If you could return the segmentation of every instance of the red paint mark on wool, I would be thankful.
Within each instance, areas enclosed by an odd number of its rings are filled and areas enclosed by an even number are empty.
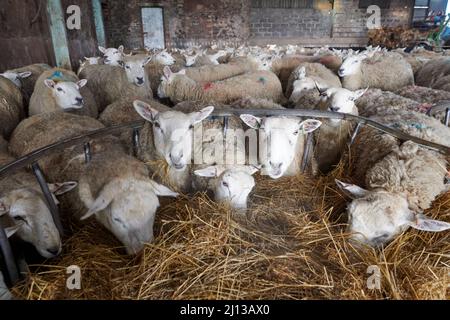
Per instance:
[[[205,83],[203,87],[205,89],[203,90],[208,90],[212,88],[213,86],[214,85],[210,82],[206,83]]]

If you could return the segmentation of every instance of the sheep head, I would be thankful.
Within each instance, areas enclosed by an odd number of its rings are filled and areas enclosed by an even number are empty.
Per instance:
[[[14,83],[18,88],[21,88],[22,86],[22,82],[21,80],[29,77],[33,73],[29,72],[13,72],[7,71],[5,72],[0,74],[0,76],[4,77],[4,78],[8,79]]]
[[[14,190],[4,195],[0,200],[0,214],[3,224],[10,225],[10,231],[16,232],[17,236],[24,241],[32,244],[41,255],[46,258],[51,258],[59,254],[61,250],[61,241],[59,233],[49,209],[43,197],[42,193],[31,188],[24,188]],[[49,188],[55,197],[70,191],[77,186],[77,182],[64,182],[66,183],[49,184]]]
[[[299,118],[295,117],[279,117],[259,118],[249,114],[244,114],[239,117],[250,127],[259,130],[260,138],[260,146],[262,146],[259,154],[263,169],[263,174],[268,174],[271,178],[276,179],[282,177],[291,165],[296,156],[299,139],[303,139],[303,135],[314,131],[320,127],[321,121],[310,119],[303,121]]]
[[[450,223],[430,219],[421,214],[417,214],[410,210],[406,196],[402,194],[394,194],[383,190],[369,191],[355,185],[349,184],[336,180],[336,182],[340,189],[350,196],[353,200],[348,207],[348,230],[351,234],[351,240],[356,243],[368,245],[374,247],[380,246],[392,240],[410,227],[424,231],[438,232],[450,229]]]
[[[355,104],[355,101],[365,94],[368,89],[363,89],[355,91],[351,91],[347,89],[341,88],[331,88],[325,89],[320,87],[320,85],[316,83],[316,86],[322,98],[322,100],[327,110],[331,112],[347,113],[348,114],[358,115],[358,110]],[[336,126],[341,124],[341,120],[337,119],[330,119],[329,122],[330,124]]]
[[[143,118],[152,123],[153,127],[154,145],[157,153],[161,158],[165,159],[169,166],[177,170],[185,170],[187,166],[191,161],[193,145],[193,129],[195,125],[199,123],[210,115],[215,108],[211,106],[204,108],[198,112],[194,112],[186,114],[178,111],[172,111],[160,112],[142,101],[136,100],[133,104],[135,109]]]
[[[152,60],[152,56],[140,55],[136,55],[134,56],[125,56],[121,64],[124,69],[129,83],[131,83],[139,87],[141,87],[150,81],[149,80],[145,68],[146,64]]]
[[[103,54],[104,58],[104,62],[106,65],[119,66],[120,66],[123,60],[124,54],[124,48],[122,45],[117,48],[105,48],[101,46],[98,47],[100,52]]]
[[[248,196],[255,185],[255,181],[252,175],[257,172],[260,168],[253,166],[238,165],[234,166],[225,166],[217,165],[194,171],[194,174],[198,176],[212,178],[211,185],[217,202],[224,202],[229,204],[233,209],[246,209]]]
[[[116,236],[125,247],[128,254],[135,254],[141,251],[144,245],[153,241],[153,227],[156,211],[159,206],[158,196],[166,196],[175,197],[179,195],[164,186],[149,179],[141,180],[134,178],[127,179],[121,178],[114,179],[103,187],[96,199],[93,199],[88,184],[83,177],[80,181],[80,189],[89,196],[81,199],[89,209],[87,213],[80,218],[83,220],[95,215],[97,220]]]
[[[45,86],[50,89],[53,96],[57,105],[63,110],[74,109],[81,109],[84,105],[84,101],[80,91],[81,88],[86,85],[87,81],[85,78],[77,82],[64,81],[60,81],[56,82],[51,79],[45,79],[44,82]]]
[[[355,74],[357,74],[360,70],[362,62],[367,58],[368,58],[368,55],[364,53],[360,53],[362,54],[351,54],[345,59],[340,68],[338,72],[339,77],[344,77],[349,76]]]
[[[166,66],[170,66],[174,64],[176,62],[174,57],[165,49],[155,55],[154,57],[155,61],[161,64]]]

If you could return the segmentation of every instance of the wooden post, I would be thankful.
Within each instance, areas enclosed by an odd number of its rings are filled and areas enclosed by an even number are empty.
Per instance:
[[[102,13],[101,0],[92,0],[92,4],[94,19],[97,41],[98,45],[101,46],[106,47],[106,42],[104,24],[103,17]]]
[[[47,0],[47,11],[54,52],[57,66],[71,70],[71,65],[66,32],[66,23],[64,14],[60,0]]]

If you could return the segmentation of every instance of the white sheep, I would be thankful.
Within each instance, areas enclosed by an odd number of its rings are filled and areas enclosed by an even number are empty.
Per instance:
[[[158,90],[158,96],[161,98],[168,98],[175,103],[186,101],[193,101],[214,104],[230,104],[237,100],[247,97],[259,98],[272,100],[275,102],[280,102],[284,100],[280,81],[273,72],[265,71],[245,74],[220,81],[201,84],[187,77],[184,70],[173,74],[169,68],[164,68],[164,76]]]
[[[259,160],[262,165],[262,173],[268,175],[273,179],[277,179],[284,176],[292,176],[301,173],[301,166],[306,140],[306,134],[313,132],[321,126],[321,121],[309,119],[303,121],[297,117],[273,117],[259,118],[249,114],[244,114],[239,117],[250,127],[259,131],[260,146],[259,155]],[[313,161],[310,161],[311,171],[315,171]]]
[[[378,88],[387,91],[394,91],[405,86],[414,84],[414,75],[411,66],[400,54],[391,52],[387,53],[382,53],[375,51],[370,52],[365,52],[347,57],[341,66],[338,73],[342,80],[342,86],[350,90],[356,90],[368,87],[373,88]]]
[[[355,170],[354,178],[365,181],[366,189],[354,185],[338,182],[339,187],[351,196],[353,200],[348,207],[349,225],[348,229],[352,234],[352,240],[374,246],[383,245],[410,227],[426,231],[442,231],[450,228],[450,223],[433,220],[424,216],[423,211],[429,208],[433,200],[440,194],[449,190],[444,181],[447,174],[447,168],[448,164],[445,156],[409,141],[403,143],[397,139],[389,135],[371,128],[364,128],[360,133],[353,147],[354,166]],[[402,110],[381,110],[373,119],[414,136],[450,147],[450,129],[446,127],[437,120],[420,113]]]
[[[98,109],[92,92],[87,88],[83,88],[88,81],[84,79],[80,80],[73,72],[59,68],[54,68],[42,73],[36,83],[35,88],[30,100],[29,111],[29,115],[37,115],[35,114],[57,111],[68,111],[90,116],[97,117],[98,113]]]
[[[136,55],[132,56],[123,56],[123,67],[104,65],[90,65],[85,67],[80,74],[80,78],[88,80],[87,86],[94,94],[100,112],[110,104],[122,98],[128,97],[141,98],[152,98],[153,96],[149,81],[149,77],[145,67],[150,61],[152,57],[145,55]]]
[[[0,214],[2,217],[0,223],[8,230],[14,230],[18,238],[33,245],[42,257],[51,258],[57,255],[61,252],[61,241],[59,233],[47,204],[46,203],[40,187],[35,177],[24,169],[6,176],[0,180]],[[62,183],[49,183],[48,186],[53,195],[56,202],[55,196],[61,195],[75,188],[77,183],[71,181]],[[4,149],[0,151],[0,167],[15,160]]]
[[[107,136],[91,142],[92,160],[86,165],[82,147],[69,148],[58,154],[54,154],[40,161],[41,168],[50,181],[62,178],[78,181],[78,192],[64,199],[64,205],[72,214],[85,219],[93,216],[119,239],[125,247],[127,253],[132,254],[139,252],[145,244],[153,240],[153,225],[156,211],[159,206],[158,196],[176,196],[177,194],[165,187],[156,183],[149,178],[149,174],[145,164],[126,154],[120,142],[112,136]],[[104,127],[101,123],[92,118],[59,112],[37,115],[23,121],[15,131],[11,139],[10,148],[15,155],[22,156],[36,149],[60,140],[79,135]],[[36,130],[40,130],[45,133],[39,135],[35,134]]]
[[[84,68],[89,65],[93,65],[104,64],[103,61],[104,60],[100,57],[84,57],[84,61],[79,60],[79,67],[77,71],[77,75],[79,75]]]
[[[6,139],[11,134],[14,129],[25,116],[25,111],[23,103],[23,98],[20,89],[11,81],[3,77],[0,77],[0,136],[4,136]]]
[[[16,74],[21,74],[25,75],[30,73],[30,76],[26,77],[21,76],[20,79],[21,87],[24,98],[26,105],[29,105],[29,100],[34,90],[35,85],[40,75],[44,72],[51,69],[49,65],[40,63],[42,64],[34,64],[14,69],[7,71]]]
[[[22,80],[27,78],[31,76],[33,74],[30,72],[18,72],[20,73],[9,71],[7,71],[3,73],[0,73],[0,76],[10,80],[11,81],[19,88],[22,88]]]
[[[115,48],[105,48],[101,46],[98,47],[99,51],[103,54],[103,60],[104,64],[114,66],[120,66],[123,61],[124,53],[124,48],[121,44],[117,49]]]

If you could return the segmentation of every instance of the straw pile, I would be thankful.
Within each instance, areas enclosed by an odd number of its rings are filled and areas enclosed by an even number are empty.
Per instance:
[[[373,29],[369,30],[368,34],[369,40],[369,45],[386,47],[387,49],[404,48],[412,45],[422,40],[426,39],[426,33],[421,32],[418,30],[403,27],[399,26],[394,28],[387,28]]]
[[[93,221],[83,225],[73,224],[74,234],[64,242],[64,251],[58,259],[50,260],[45,265],[33,267],[29,278],[12,289],[15,296],[26,299],[279,299],[448,299],[448,270],[450,254],[450,233],[433,234],[410,230],[383,249],[358,251],[349,244],[345,232],[345,198],[335,189],[334,178],[349,179],[342,174],[349,171],[349,166],[343,163],[328,177],[315,178],[300,176],[273,181],[264,177],[258,178],[257,186],[251,196],[252,201],[247,217],[234,216],[229,209],[213,202],[203,193],[194,196],[165,201],[157,215],[154,243],[147,245],[141,255],[133,258],[123,255],[118,243],[107,231],[103,230]],[[434,208],[425,214],[450,221],[450,192],[435,201]],[[82,290],[66,290],[66,268],[71,265],[80,266],[82,273]],[[367,267],[377,265],[381,271],[381,290],[367,289]]]

